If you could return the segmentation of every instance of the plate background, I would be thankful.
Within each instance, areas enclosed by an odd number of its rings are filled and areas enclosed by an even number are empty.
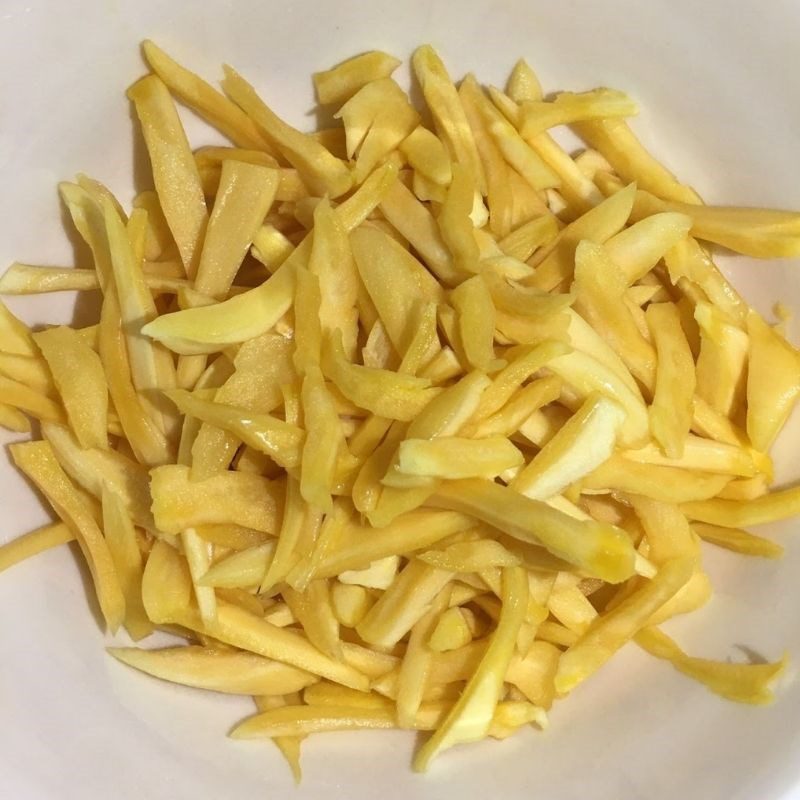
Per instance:
[[[638,98],[643,112],[634,128],[655,153],[711,202],[800,207],[797,133],[800,128],[800,74],[795,68],[800,5],[795,2],[635,2],[411,0],[401,3],[223,0],[199,2],[3,0],[0,17],[0,263],[72,264],[72,246],[61,228],[55,184],[83,170],[131,202],[133,166],[141,174],[142,144],[134,138],[124,88],[145,70],[136,45],[149,36],[179,60],[212,80],[226,59],[252,81],[274,108],[298,126],[313,123],[310,74],[357,52],[378,47],[403,57],[425,40],[438,47],[454,77],[473,69],[483,82],[502,84],[516,58],[525,55],[549,90],[616,86]],[[800,692],[794,667],[783,682],[779,704],[764,710],[727,704],[631,646],[553,712],[551,731],[449,751],[423,779],[407,769],[414,741],[407,734],[345,734],[317,738],[304,748],[304,783],[296,794],[282,759],[269,743],[231,743],[224,734],[252,706],[246,701],[197,693],[143,677],[105,656],[102,635],[86,608],[83,573],[68,547],[20,565],[0,578],[0,771],[3,796],[17,800],[120,798],[159,800],[269,796],[373,798],[483,798],[495,793],[515,798],[533,792],[548,800],[667,800],[787,800],[800,797]],[[736,658],[739,643],[775,659],[786,649],[800,660],[800,549],[789,524],[771,530],[788,546],[783,562],[749,561],[708,548],[707,564],[718,593],[705,611],[669,626],[693,654]],[[765,312],[778,297],[800,313],[798,265],[725,260],[748,299]],[[47,521],[47,514],[2,456],[0,460],[0,542]],[[31,322],[71,320],[70,298],[9,299],[9,306]],[[779,478],[797,480],[800,421],[796,415],[778,450]],[[204,127],[185,114],[194,145],[203,143]],[[89,313],[91,299],[77,313]]]

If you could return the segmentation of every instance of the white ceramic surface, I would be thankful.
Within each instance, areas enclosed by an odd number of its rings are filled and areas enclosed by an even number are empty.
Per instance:
[[[0,265],[16,258],[34,263],[71,264],[72,246],[62,231],[55,184],[81,170],[105,182],[127,203],[133,194],[134,139],[124,88],[143,71],[137,43],[147,35],[205,76],[218,77],[220,62],[229,61],[253,81],[272,105],[300,126],[313,104],[309,74],[361,50],[380,47],[403,57],[424,40],[438,46],[455,76],[473,69],[483,81],[501,83],[518,55],[528,57],[549,89],[610,85],[629,90],[643,106],[636,129],[647,143],[711,202],[800,207],[797,134],[800,129],[800,72],[796,69],[800,6],[796,1],[694,2],[469,0],[339,1],[205,0],[197,3],[156,0],[2,0],[0,18]],[[408,771],[413,739],[405,734],[337,734],[314,739],[304,751],[305,782],[296,793],[284,764],[269,743],[233,743],[224,737],[231,724],[251,709],[249,702],[197,693],[151,680],[112,661],[84,596],[85,575],[68,547],[27,562],[0,577],[0,797],[10,800],[141,798],[156,800],[295,796],[299,798],[472,798],[536,796],[545,800],[783,800],[800,797],[800,688],[791,669],[775,706],[759,710],[726,703],[631,646],[552,713],[552,730],[450,751],[424,778]],[[786,649],[800,661],[800,545],[793,536],[794,523],[770,530],[788,546],[783,562],[752,561],[708,549],[707,563],[718,593],[705,611],[670,626],[688,650],[714,658],[739,657],[738,644],[775,658]],[[740,260],[726,262],[751,302],[766,311],[777,296],[800,313],[800,266]],[[0,461],[0,542],[47,520],[47,513],[4,457]],[[31,322],[71,319],[70,298],[11,300],[8,304]],[[800,423],[796,416],[778,451],[781,480],[800,478],[796,454]],[[191,133],[204,130],[186,114]]]

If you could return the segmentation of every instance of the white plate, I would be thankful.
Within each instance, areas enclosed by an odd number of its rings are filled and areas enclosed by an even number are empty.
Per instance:
[[[528,57],[549,89],[612,85],[628,90],[642,103],[642,118],[635,125],[644,140],[710,202],[800,206],[797,133],[800,128],[800,74],[795,68],[800,4],[740,0],[736,3],[672,0],[668,3],[489,0],[324,3],[311,0],[215,2],[4,0],[0,9],[0,175],[0,262],[71,263],[71,248],[61,229],[55,183],[82,170],[109,184],[126,202],[132,197],[132,132],[124,88],[144,70],[136,45],[147,35],[205,76],[219,76],[218,65],[227,59],[254,82],[273,106],[301,126],[313,103],[308,74],[364,49],[381,48],[405,57],[424,40],[438,46],[455,76],[473,69],[484,82],[501,83],[518,55]],[[297,797],[468,798],[537,796],[549,800],[667,800],[773,800],[800,796],[800,689],[790,673],[773,708],[755,709],[726,703],[631,646],[552,713],[552,730],[450,751],[425,778],[408,771],[413,740],[404,734],[344,734],[319,737],[305,747],[305,780]],[[82,572],[68,547],[3,573],[0,582],[0,792],[8,800],[138,798],[153,800],[286,796],[293,791],[287,769],[269,743],[232,743],[224,734],[251,704],[176,688],[130,671],[106,657],[97,624],[87,611]],[[705,611],[670,626],[691,651],[716,658],[737,657],[740,643],[774,659],[785,650],[800,657],[800,548],[788,525],[769,531],[788,543],[786,560],[774,564],[708,551],[707,563],[718,593]],[[800,312],[800,281],[795,266],[740,260],[731,268],[750,299],[764,311],[777,296]],[[10,539],[48,518],[33,495],[4,459],[0,465],[1,540]],[[31,322],[71,318],[69,301],[37,298],[8,303]],[[779,451],[782,480],[799,477],[795,449],[800,432],[796,417]]]

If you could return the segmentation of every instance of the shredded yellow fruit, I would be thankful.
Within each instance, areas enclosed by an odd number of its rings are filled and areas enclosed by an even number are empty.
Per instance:
[[[35,333],[0,302],[0,426],[42,438],[9,446],[14,462],[42,493],[61,520],[0,546],[0,570],[74,539],[85,556],[106,626],[142,640],[155,630],[181,633],[190,643],[159,649],[110,647],[113,658],[151,676],[194,688],[253,697],[257,712],[232,729],[233,739],[272,738],[299,781],[301,745],[311,733],[366,728],[429,731],[412,763],[420,771],[451,746],[548,725],[548,710],[631,641],[723,697],[750,705],[769,702],[786,659],[752,665],[692,657],[654,626],[700,608],[711,595],[702,542],[774,560],[783,547],[741,528],[800,515],[800,487],[773,488],[771,449],[800,397],[800,352],[741,298],[714,264],[709,244],[761,258],[800,255],[800,213],[710,206],[649,154],[626,121],[638,108],[628,95],[608,88],[546,97],[532,68],[518,61],[504,94],[469,75],[456,84],[433,47],[419,47],[410,61],[427,108],[419,108],[392,75],[401,62],[387,53],[370,51],[313,75],[317,95],[337,126],[305,133],[281,119],[231,66],[218,91],[148,41],[142,49],[152,71],[128,90],[149,153],[154,189],[137,194],[129,215],[104,186],[84,176],[60,185],[61,199],[95,262],[77,269],[12,264],[0,281],[1,294],[99,290],[103,298],[97,326],[48,328]],[[177,105],[190,107],[231,143],[191,149]],[[549,132],[570,124],[591,148],[573,158]]]

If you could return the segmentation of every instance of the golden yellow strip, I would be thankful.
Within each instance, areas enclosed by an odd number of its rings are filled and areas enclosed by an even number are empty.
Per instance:
[[[789,518],[800,514],[800,487],[793,487],[788,489],[780,490],[746,501],[719,499],[711,499],[684,503],[680,508],[690,519],[721,526],[735,528],[745,528]]]
[[[560,186],[559,177],[544,161],[517,130],[484,94],[473,75],[469,75],[463,82],[468,86],[473,85],[474,89],[471,93],[471,97],[482,117],[488,131],[506,161],[534,190],[538,191]]]
[[[701,539],[737,553],[775,559],[781,558],[784,552],[783,546],[770,540],[736,528],[726,527],[699,522],[694,522],[691,527]]]
[[[334,486],[339,455],[346,446],[339,418],[332,398],[319,369],[308,369],[303,381],[301,398],[306,435],[300,462],[300,490],[303,497],[311,506],[330,514],[333,509],[331,495]]]
[[[174,61],[151,41],[146,39],[142,46],[146,59],[154,71],[175,95],[220,131],[239,147],[270,151],[270,145],[254,123],[239,107],[195,74],[184,68]]]
[[[555,680],[556,690],[560,693],[567,693],[597,670],[621,647],[641,630],[655,612],[673,597],[690,579],[694,570],[694,558],[682,558],[666,562],[654,578],[635,591],[612,610],[597,618],[589,628],[561,657]]]
[[[110,631],[115,632],[123,622],[125,614],[125,601],[108,546],[95,518],[95,512],[85,495],[76,489],[59,465],[49,444],[44,441],[11,444],[10,451],[15,463],[40,489],[58,514],[74,533],[88,564],[94,583],[100,608]]]
[[[442,613],[448,606],[452,589],[448,586],[443,589],[432,603],[428,612],[415,624],[410,633],[408,645],[399,670],[397,681],[396,709],[398,725],[403,728],[414,728],[414,721],[423,699],[430,671],[430,666],[434,653],[428,642]]]
[[[653,435],[667,456],[678,459],[683,455],[686,437],[691,426],[693,407],[692,401],[696,384],[693,357],[680,323],[680,318],[674,306],[667,303],[651,303],[645,312],[648,325],[657,355],[657,367],[653,401],[649,410],[650,424]]]
[[[692,503],[696,501],[707,501],[715,496],[731,479],[731,475],[720,475],[704,472],[694,472],[670,466],[636,463],[616,454],[583,479],[582,484],[584,491],[594,491],[607,492],[616,491],[640,494],[662,502],[681,503]]]
[[[124,626],[133,640],[137,641],[151,634],[154,628],[145,611],[142,598],[143,562],[137,539],[137,535],[125,504],[115,492],[104,487],[102,495],[102,514],[104,534],[125,600],[125,613]]]
[[[54,384],[50,369],[44,359],[4,352],[0,349],[0,374],[16,381],[39,393],[53,398],[57,398],[58,392]]]
[[[96,271],[87,269],[50,267],[22,264],[15,261],[0,278],[0,294],[13,295],[22,295],[66,291],[88,291],[100,289],[100,282]],[[154,269],[153,265],[162,262],[144,262],[145,271],[144,280],[147,287],[153,294],[177,294],[181,289],[190,287],[185,279],[148,274],[147,270]],[[241,291],[240,287],[235,287],[232,291]]]
[[[426,206],[418,200],[408,188],[400,182],[396,182],[383,197],[380,204],[380,210],[392,226],[414,247],[437,278],[446,285],[455,285],[464,277],[453,265],[451,255],[443,240],[435,219]]]
[[[643,188],[665,198],[695,204],[702,202],[698,194],[691,188],[681,183],[646,150],[632,131],[625,120],[617,119],[606,119],[582,122],[576,125],[577,132],[595,149],[599,151],[611,164],[624,181],[631,182],[636,181]]]
[[[199,525],[216,524],[235,524],[271,533],[278,530],[278,515],[277,498],[281,488],[279,484],[260,475],[240,472],[223,472],[201,481],[190,481],[189,467],[173,464],[157,467],[151,471],[151,491],[153,499],[153,514],[159,530],[175,534]]]
[[[347,355],[351,356],[356,350],[359,326],[357,305],[360,288],[354,254],[351,250],[352,241],[339,216],[328,201],[324,200],[314,209],[314,242],[309,261],[308,270],[319,279],[320,299],[318,315],[322,333],[330,334],[337,330],[341,331],[343,346]],[[355,229],[351,235],[356,235]]]
[[[157,678],[201,689],[231,694],[254,695],[277,695],[299,691],[319,679],[309,673],[291,666],[242,651],[207,648],[198,646],[184,646],[151,650],[132,648],[109,648],[107,652],[121,662]]]
[[[169,396],[183,412],[232,433],[240,440],[268,455],[285,468],[293,468],[300,464],[301,452],[305,435],[302,429],[271,415],[252,412],[247,409],[202,399],[183,390],[169,392]],[[209,478],[219,473],[215,470],[204,470],[196,474]]]
[[[34,337],[46,360],[55,381],[71,427],[83,448],[108,448],[108,388],[101,360],[97,353],[84,343],[73,329],[63,326],[38,332]]]
[[[0,402],[0,425],[10,431],[18,433],[30,433],[31,429],[31,424],[29,419],[20,411],[14,407]]]
[[[513,656],[517,637],[525,617],[528,597],[528,580],[524,569],[519,567],[503,569],[502,590],[502,608],[500,618],[478,667],[471,676],[463,693],[434,734],[420,749],[414,759],[413,766],[416,771],[426,771],[433,759],[442,752],[456,744],[485,738],[500,699],[507,670]]]
[[[244,257],[273,202],[278,186],[278,174],[275,169],[233,160],[225,160],[222,165],[220,184],[202,247],[194,289],[218,300],[226,297]]]
[[[280,628],[231,604],[221,601],[218,605],[216,621],[203,623],[197,612],[191,609],[175,612],[175,621],[193,630],[203,632],[237,648],[271,659],[282,662],[348,687],[364,691],[369,688],[369,678],[357,670],[323,654],[299,632]]]
[[[667,636],[656,628],[646,628],[636,636],[636,643],[652,655],[668,661],[680,672],[700,682],[713,692],[727,699],[743,703],[757,705],[765,705],[774,701],[774,695],[771,687],[785,669],[788,662],[786,655],[780,662],[759,664],[738,664],[691,657],[687,655]]]
[[[94,270],[71,268],[60,269],[53,267],[42,267],[13,262],[0,278],[0,294],[10,295],[60,291],[72,291],[91,290],[99,288],[98,276]]]
[[[182,125],[166,86],[158,77],[151,75],[140,80],[128,89],[128,96],[134,103],[151,160],[154,182],[161,206],[178,248],[187,276],[195,277],[203,237],[208,220],[208,215],[199,174]]]
[[[328,70],[314,73],[313,80],[319,101],[323,104],[334,104],[344,102],[354,95],[361,87],[372,81],[388,77],[402,62],[389,54],[379,51],[370,51],[349,59]]]
[[[64,412],[60,404],[17,381],[0,374],[0,396],[5,404],[19,409],[41,420],[57,422],[65,422]]]
[[[538,262],[534,276],[526,281],[527,284],[546,291],[550,291],[572,276],[575,250],[580,241],[587,239],[597,243],[603,243],[621,230],[629,218],[635,197],[635,186],[632,185],[613,195],[565,227],[556,239],[540,257],[538,253],[534,256]]]
[[[440,136],[450,153],[452,162],[462,164],[468,171],[474,184],[481,194],[485,194],[485,178],[475,142],[456,90],[441,59],[430,45],[424,45],[415,51],[412,58],[412,66],[421,86],[426,101],[433,115],[436,126]]]
[[[83,449],[68,428],[54,423],[42,423],[42,433],[49,443],[59,463],[69,477],[98,500],[102,499],[104,488],[112,491],[123,504],[136,525],[153,532],[156,528],[150,509],[151,501],[148,469],[129,457],[113,450],[96,448]]]
[[[426,612],[429,605],[436,596],[453,577],[453,572],[437,569],[417,560],[412,560],[370,610],[358,626],[357,630],[362,639],[370,644],[380,647],[392,647],[404,637]]]
[[[225,91],[251,118],[268,139],[301,174],[306,184],[319,196],[326,194],[335,199],[351,189],[352,181],[349,169],[343,161],[337,158],[312,138],[294,129],[278,117],[261,99],[250,84],[245,81],[236,71],[225,65],[225,77],[222,83]]]
[[[788,418],[800,395],[800,353],[777,331],[766,323],[757,312],[751,310],[747,316],[747,328],[750,346],[748,360],[747,390],[747,433],[754,447],[764,452],[769,449]]]
[[[0,572],[5,570],[23,561],[49,549],[75,540],[75,535],[66,523],[61,522],[44,526],[21,536],[0,546]]]
[[[611,583],[621,582],[632,576],[634,571],[634,552],[629,537],[621,530],[611,525],[590,520],[579,521],[541,502],[526,497],[511,489],[486,480],[473,479],[444,482],[428,503],[468,514],[522,541],[543,545],[552,553]]]
[[[223,378],[222,384],[214,395],[214,402],[222,404],[236,404],[241,408],[260,413],[270,413],[283,402],[283,398],[279,387],[291,380],[293,373],[291,361],[291,343],[282,336],[265,334],[242,344],[233,360],[233,372]],[[233,458],[240,441],[236,434],[216,425],[203,423],[191,447],[191,466],[193,479],[201,479],[228,468]]]
[[[126,437],[138,461],[148,466],[153,466],[171,461],[171,448],[163,433],[144,406],[132,382],[117,298],[114,290],[105,293],[100,321],[99,352],[108,384],[111,399]]]
[[[405,353],[414,334],[411,322],[415,305],[426,302],[440,302],[444,299],[441,287],[425,268],[406,250],[391,237],[378,229],[364,226],[355,230],[351,235],[352,252],[359,275],[376,308],[388,336],[396,350],[401,356]]]
[[[475,522],[466,515],[454,512],[425,509],[410,512],[399,517],[383,529],[374,529],[369,526],[351,526],[346,531],[347,536],[342,546],[325,555],[313,574],[318,577],[332,577],[348,570],[361,569],[380,559],[396,554],[407,555],[427,547],[449,536],[474,526]]]
[[[369,708],[345,706],[287,706],[262,713],[249,718],[234,729],[229,736],[235,739],[269,738],[304,735],[318,732],[366,729],[390,729],[396,727],[394,712],[387,708]]]
[[[35,358],[39,356],[38,350],[33,341],[29,328],[10,311],[3,302],[0,302],[0,351],[12,354]]]

